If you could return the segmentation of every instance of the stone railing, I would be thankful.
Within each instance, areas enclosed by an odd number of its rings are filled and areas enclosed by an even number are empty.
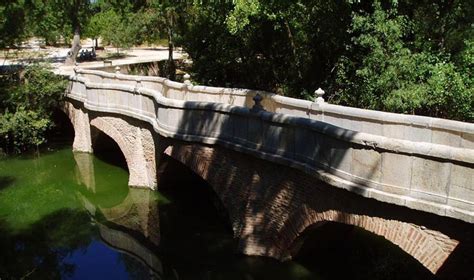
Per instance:
[[[134,85],[140,80],[143,87],[160,91],[164,97],[185,101],[208,102],[222,103],[250,108],[254,105],[253,99],[258,93],[263,99],[261,103],[265,110],[269,112],[285,114],[322,121],[350,130],[416,142],[424,142],[462,148],[474,149],[474,124],[443,119],[412,115],[399,114],[334,105],[323,102],[314,102],[282,96],[271,93],[253,90],[199,86],[174,82],[160,77],[141,77],[126,75],[117,76],[110,74],[104,76],[102,72],[96,71],[87,71],[90,79],[96,82],[116,82],[118,78],[123,84]]]
[[[68,97],[81,102],[91,111],[117,113],[151,123],[156,132],[166,137],[209,144],[219,144],[229,148],[293,167],[314,175],[333,186],[346,189],[363,196],[474,223],[474,151],[473,146],[474,124],[430,118],[372,111],[294,99],[255,91],[206,87],[174,82],[162,78],[131,76],[87,70],[77,70],[76,75],[70,78],[72,82]],[[264,107],[264,111],[254,104],[254,99]]]

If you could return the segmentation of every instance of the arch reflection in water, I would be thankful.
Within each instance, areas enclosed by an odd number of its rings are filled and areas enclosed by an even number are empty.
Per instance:
[[[161,279],[331,279],[338,278],[365,279],[430,279],[430,274],[411,258],[403,254],[398,247],[394,248],[388,241],[345,227],[323,227],[304,241],[306,250],[294,260],[282,263],[271,259],[241,256],[235,253],[236,243],[233,239],[228,219],[219,205],[211,188],[178,162],[165,156],[159,168],[158,184],[160,192],[130,188],[126,184],[126,173],[114,174],[114,169],[107,169],[107,172],[94,172],[94,170],[105,170],[99,166],[105,163],[89,154],[75,154],[75,178],[82,187],[77,191],[77,195],[97,226],[100,240],[114,250],[123,253],[121,259],[130,276],[135,273],[140,276],[130,278]],[[123,184],[110,183],[118,176]]]
[[[108,174],[95,174],[94,163],[94,158],[91,154],[81,153],[74,153],[74,159],[76,163],[75,171],[75,175],[77,182],[86,187],[77,193],[77,195],[97,225],[100,237],[102,241],[113,249],[129,256],[138,261],[149,269],[148,274],[151,278],[160,278],[163,274],[163,269],[162,264],[156,253],[156,249],[159,245],[160,237],[158,207],[158,195],[148,190],[138,189],[128,189],[127,195],[123,200],[103,203],[103,195],[107,195],[111,191],[107,189],[103,190],[100,187],[109,185],[100,183],[108,179]]]

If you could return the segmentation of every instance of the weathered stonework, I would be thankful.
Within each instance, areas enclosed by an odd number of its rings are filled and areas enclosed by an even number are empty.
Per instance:
[[[227,210],[236,236],[240,241],[239,246],[240,251],[249,255],[269,256],[282,260],[288,259],[297,253],[305,234],[305,230],[319,223],[330,221],[356,226],[383,237],[396,245],[423,264],[427,269],[443,278],[454,279],[462,279],[474,274],[474,270],[471,265],[474,261],[474,228],[469,224],[451,219],[441,218],[433,214],[424,213],[362,197],[345,190],[336,189],[311,176],[297,170],[258,159],[217,146],[208,146],[192,143],[172,141],[165,153],[187,166],[211,185],[220,198]]]
[[[63,111],[67,114],[75,130],[79,132],[75,134],[73,145],[73,151],[78,152],[92,153],[92,146],[90,128],[89,114],[82,108],[74,103],[70,102],[65,102],[62,107]]]
[[[75,128],[74,151],[92,152],[94,129],[104,133],[116,142],[125,156],[130,174],[129,186],[156,188],[156,166],[164,152],[187,166],[211,185],[227,209],[241,251],[246,254],[267,256],[285,260],[295,255],[309,228],[328,221],[353,225],[384,237],[415,258],[434,274],[451,279],[471,279],[474,275],[474,227],[474,201],[471,194],[474,183],[474,151],[470,147],[474,128],[472,124],[429,118],[371,111],[332,105],[323,102],[315,103],[262,93],[264,110],[252,110],[252,99],[258,92],[201,87],[178,83],[155,77],[136,77],[92,71],[78,71],[72,82],[64,108]]]
[[[126,118],[122,118],[110,116],[94,116],[89,124],[104,133],[114,140],[118,145],[123,153],[126,160],[129,172],[129,185],[136,187],[143,187],[156,188],[156,175],[155,146],[153,136],[149,130],[145,128],[136,125],[133,120],[126,120]]]
[[[474,133],[474,124],[431,118],[373,111],[295,99],[260,92],[195,86],[174,82],[158,77],[142,77],[78,69],[72,80],[67,99],[80,105],[82,112],[93,112],[111,114],[130,120],[140,120],[149,127],[149,131],[168,138],[221,146],[294,168],[315,176],[334,187],[350,191],[364,197],[474,223],[474,201],[470,193],[470,186],[474,184],[474,149],[470,148],[469,140]],[[265,110],[255,110],[248,104],[256,96],[264,97],[261,103]],[[142,182],[130,181],[141,186],[150,185],[149,176],[141,176]],[[149,154],[139,150],[147,145],[138,143],[137,157]],[[157,156],[160,149],[155,149]]]

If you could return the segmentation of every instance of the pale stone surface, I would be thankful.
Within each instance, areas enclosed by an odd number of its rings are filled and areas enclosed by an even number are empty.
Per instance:
[[[474,247],[471,243],[474,231],[469,223],[474,223],[472,188],[474,155],[472,150],[452,145],[451,135],[467,133],[462,139],[470,139],[471,125],[462,123],[364,110],[321,103],[316,106],[311,102],[264,94],[262,103],[274,108],[295,110],[306,117],[273,114],[267,111],[251,112],[246,108],[214,103],[234,97],[242,102],[243,92],[236,90],[186,86],[152,77],[138,77],[162,83],[165,92],[172,88],[177,99],[164,98],[164,93],[147,90],[139,94],[133,93],[137,77],[90,71],[90,75],[108,78],[110,85],[94,84],[85,80],[73,82],[72,91],[68,93],[65,108],[76,130],[75,143],[92,151],[90,126],[110,136],[119,146],[125,157],[130,175],[128,185],[151,188],[156,186],[156,164],[163,152],[179,161],[210,184],[217,194],[226,209],[241,251],[286,260],[293,255],[296,240],[311,226],[329,221],[357,226],[384,237],[415,258],[433,273],[437,273],[458,246],[468,253],[463,258],[468,264],[461,269],[453,269],[450,273],[462,273],[472,267]],[[309,119],[307,116],[324,115],[325,110],[331,121],[352,128],[345,129]],[[432,136],[432,128],[447,130],[447,134]],[[188,97],[198,101],[212,100],[212,103],[185,102]],[[85,175],[90,168],[85,160],[81,168]],[[391,132],[395,139],[377,135]],[[443,145],[431,144],[432,140],[445,141]],[[82,91],[86,89],[75,84],[88,85],[87,93]],[[147,104],[146,99],[153,101],[153,109]],[[457,220],[434,215],[453,217]],[[386,122],[394,125],[386,128]]]
[[[411,189],[421,191],[427,193],[431,193],[447,197],[450,173],[450,164],[445,162],[440,162],[429,159],[426,159],[417,157],[413,157],[412,174],[412,178]]]
[[[381,162],[382,160],[381,155],[379,152],[369,149],[363,149],[358,147],[353,150],[352,174],[358,177],[366,180],[375,182],[379,182],[381,177]]]
[[[432,132],[432,143],[440,144],[455,147],[460,147],[461,142],[461,138],[460,136],[453,133],[445,130],[433,129]]]
[[[126,160],[130,176],[129,177],[129,186],[156,188],[156,173],[155,150],[155,146],[153,138],[150,131],[133,125],[120,118],[105,116],[99,116],[91,120],[91,126],[93,126],[107,135],[117,143],[123,153]]]
[[[474,149],[474,133],[471,134],[467,133],[463,133],[461,138],[461,147],[469,149]]]
[[[63,109],[70,119],[75,131],[75,135],[73,145],[73,151],[79,152],[92,153],[92,147],[90,130],[89,117],[88,115],[89,114],[78,108],[75,108],[73,104],[69,102],[65,102],[63,108]]]
[[[405,128],[403,125],[390,123],[387,123],[383,124],[383,136],[392,138],[405,139]]]
[[[413,126],[409,128],[404,128],[409,131],[405,131],[405,136],[407,140],[418,142],[424,142],[431,143],[432,139],[432,133],[431,129],[424,127]]]
[[[409,190],[411,184],[412,168],[412,158],[407,156],[394,153],[387,152],[382,154],[382,183],[399,187],[400,188]]]

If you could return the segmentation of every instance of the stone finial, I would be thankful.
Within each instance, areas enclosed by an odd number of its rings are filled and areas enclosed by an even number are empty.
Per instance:
[[[121,70],[119,66],[116,66],[115,68],[115,72],[116,74],[120,74],[121,73],[120,70]]]
[[[324,103],[325,101],[323,97],[323,96],[325,93],[325,91],[320,88],[319,88],[315,91],[316,99],[316,103]]]
[[[190,80],[191,76],[187,73],[183,76],[184,82],[184,84],[190,86],[188,85],[192,85],[191,81]]]
[[[251,109],[251,112],[257,112],[265,110],[261,103],[263,99],[263,98],[258,92],[253,98],[254,103],[255,103]]]
[[[141,79],[137,79],[136,82],[134,89],[134,92],[137,93],[139,92],[139,90],[142,86],[141,82],[143,81]]]

